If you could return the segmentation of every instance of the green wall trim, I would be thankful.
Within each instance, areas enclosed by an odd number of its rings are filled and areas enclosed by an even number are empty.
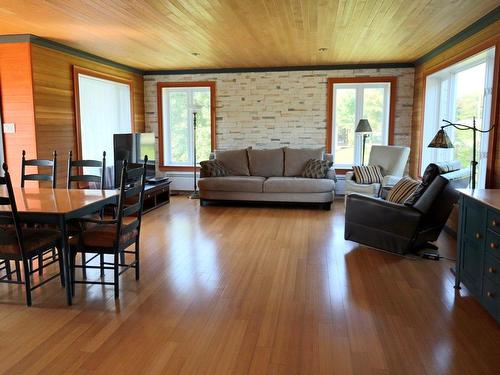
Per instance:
[[[492,24],[500,19],[500,6],[492,11],[481,18],[466,28],[443,43],[434,49],[417,59],[414,63],[415,66],[420,65],[428,61],[447,50],[473,35],[488,26]]]
[[[144,76],[155,75],[171,75],[194,74],[200,74],[243,73],[266,72],[302,71],[334,70],[365,69],[403,68],[414,68],[414,63],[371,63],[369,64],[350,64],[328,65],[295,66],[265,67],[253,67],[231,68],[194,69],[174,70],[164,70],[144,71]]]
[[[7,34],[3,35],[0,35],[0,44],[15,43],[26,43],[31,41],[31,35],[29,34]]]

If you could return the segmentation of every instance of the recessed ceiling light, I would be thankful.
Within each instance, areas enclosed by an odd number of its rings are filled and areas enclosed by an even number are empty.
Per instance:
[[[318,51],[321,52],[325,52],[329,49],[328,48],[322,47],[323,48],[319,48]]]
[[[194,56],[199,56],[200,54],[201,53],[194,52],[190,53]]]

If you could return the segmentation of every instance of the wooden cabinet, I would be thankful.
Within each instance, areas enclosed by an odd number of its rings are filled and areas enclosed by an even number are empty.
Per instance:
[[[500,190],[462,190],[459,233],[457,244],[458,248],[456,280],[456,287],[463,283],[473,295],[500,324]]]
[[[144,207],[144,213],[148,212],[154,209],[170,202],[170,186],[171,181],[167,180],[166,181],[153,184],[146,184],[145,188]]]

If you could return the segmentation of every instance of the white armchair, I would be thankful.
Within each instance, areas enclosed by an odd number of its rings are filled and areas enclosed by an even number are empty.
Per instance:
[[[373,145],[371,149],[369,161],[368,165],[378,165],[381,169],[382,174],[384,178],[381,184],[377,183],[371,184],[359,184],[354,181],[354,172],[347,172],[345,176],[345,194],[356,193],[369,196],[378,197],[382,187],[393,187],[403,176],[410,151],[409,147],[393,146],[387,146]]]

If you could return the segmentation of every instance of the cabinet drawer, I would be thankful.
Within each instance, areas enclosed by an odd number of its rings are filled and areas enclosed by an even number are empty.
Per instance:
[[[483,288],[482,299],[482,303],[485,308],[494,316],[498,322],[500,318],[500,297],[498,293],[500,289],[499,286],[488,278],[485,278]]]
[[[485,225],[484,221],[486,217],[486,208],[472,199],[465,198],[463,201],[464,206],[462,211],[464,216],[462,219],[463,227],[463,233],[467,238],[475,239],[480,241],[484,240],[485,230]]]
[[[495,232],[488,230],[487,233],[485,245],[485,253],[488,254],[492,255],[497,258],[500,259],[500,235]]]
[[[491,280],[500,285],[500,260],[494,257],[490,254],[486,254],[485,258],[484,267],[484,274],[491,279]]]
[[[498,211],[492,210],[488,210],[487,221],[488,228],[500,234],[500,214]]]

